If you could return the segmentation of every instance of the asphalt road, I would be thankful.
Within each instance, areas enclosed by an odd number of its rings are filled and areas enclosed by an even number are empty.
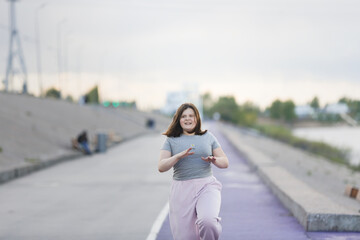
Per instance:
[[[17,239],[26,240],[56,240],[61,239],[92,240],[123,239],[130,240],[145,239],[149,233],[153,223],[168,199],[171,176],[171,171],[161,174],[156,170],[160,147],[165,139],[158,134],[151,134],[123,143],[109,150],[104,154],[97,154],[57,165],[16,180],[0,185],[0,239],[13,240]]]

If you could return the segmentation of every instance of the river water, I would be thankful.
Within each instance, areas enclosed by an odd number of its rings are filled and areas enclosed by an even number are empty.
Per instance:
[[[311,140],[322,141],[331,145],[336,146],[342,148],[347,148],[351,150],[349,162],[353,165],[360,165],[360,127],[352,127],[342,126],[340,127],[325,127],[303,128],[298,128],[293,130],[293,135]]]

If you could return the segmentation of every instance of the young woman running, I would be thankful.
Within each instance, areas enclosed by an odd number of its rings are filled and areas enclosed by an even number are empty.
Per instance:
[[[170,225],[174,240],[213,240],[218,239],[222,229],[219,216],[221,201],[221,191],[222,185],[212,174],[211,163],[220,168],[227,168],[229,163],[227,158],[216,138],[207,130],[201,131],[201,121],[199,113],[195,105],[188,103],[184,103],[178,108],[168,129],[163,134],[167,136],[166,140],[161,149],[158,168],[161,173],[173,168],[173,178],[169,202],[170,208],[169,213]]]

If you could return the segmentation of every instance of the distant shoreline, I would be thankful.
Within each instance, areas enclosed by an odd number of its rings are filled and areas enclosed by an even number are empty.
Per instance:
[[[360,140],[360,126],[356,127],[352,127],[347,125],[338,125],[336,126],[320,126],[308,127],[296,128],[292,131],[295,136],[304,138],[315,141],[323,141],[336,147],[349,149],[351,150],[349,158],[350,163],[355,166],[360,164],[360,148],[358,143]]]
[[[285,122],[268,118],[259,117],[257,121],[257,124],[264,125],[279,125],[293,129],[301,128],[305,128],[324,127],[338,127],[349,126],[348,124],[344,122],[330,123],[325,123],[314,120],[309,119],[303,120],[295,120],[293,124],[289,124]]]
[[[312,128],[317,127],[315,128],[322,127],[340,127],[349,126],[348,124],[344,122],[332,123],[322,123],[318,121],[313,121],[309,120],[303,121],[300,120],[300,121],[294,123],[293,127],[291,127],[295,129],[298,128]]]

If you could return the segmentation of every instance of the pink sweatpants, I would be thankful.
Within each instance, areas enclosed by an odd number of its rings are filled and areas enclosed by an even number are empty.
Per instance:
[[[222,185],[214,176],[204,178],[194,179],[183,181],[177,181],[173,180],[171,190],[169,202],[170,208],[169,213],[170,225],[174,239],[175,240],[213,240],[218,239],[222,229],[219,216],[221,201],[221,193]]]

